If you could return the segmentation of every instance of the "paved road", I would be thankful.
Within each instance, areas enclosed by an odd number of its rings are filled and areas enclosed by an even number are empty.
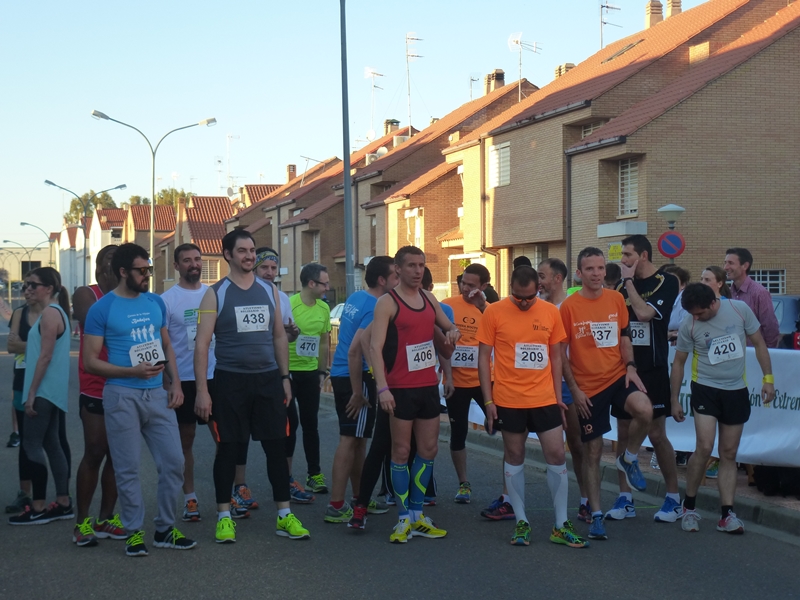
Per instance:
[[[445,444],[440,444],[440,460],[437,467],[441,503],[428,513],[450,533],[444,540],[415,539],[402,547],[387,543],[395,515],[370,516],[367,531],[359,533],[321,521],[326,496],[319,496],[315,505],[295,507],[297,515],[312,532],[311,541],[291,541],[274,536],[274,511],[269,507],[270,489],[260,446],[251,446],[248,482],[262,505],[249,520],[239,521],[236,545],[217,546],[214,542],[212,463],[213,445],[210,436],[200,431],[196,443],[196,477],[204,522],[178,526],[200,542],[197,549],[186,552],[150,548],[150,557],[135,559],[124,556],[124,541],[103,540],[96,548],[76,548],[70,541],[72,523],[58,522],[36,527],[5,527],[0,538],[0,597],[55,598],[283,598],[287,597],[378,598],[427,598],[512,597],[544,594],[560,597],[625,598],[686,598],[704,595],[721,598],[754,598],[768,592],[776,599],[798,596],[795,571],[800,557],[799,546],[751,531],[738,538],[716,532],[711,517],[701,521],[701,532],[692,535],[681,532],[680,526],[652,523],[653,508],[638,509],[639,517],[606,525],[611,539],[581,551],[549,543],[552,512],[544,474],[534,468],[526,469],[528,503],[534,533],[530,548],[510,547],[511,522],[486,522],[478,512],[499,493],[500,459],[485,451],[472,450],[469,459],[474,493],[472,505],[455,505],[451,500],[457,484]],[[10,501],[16,488],[16,451],[0,447],[0,502]],[[328,476],[337,438],[336,415],[324,407],[320,416],[323,467]],[[67,419],[75,471],[82,452],[82,430],[77,414],[77,392],[74,378],[70,383],[74,401]],[[147,498],[148,524],[155,511],[155,467],[145,450],[142,473]],[[10,397],[8,378],[1,378],[0,403],[7,408]],[[0,374],[11,371],[11,357],[0,355]],[[5,407],[0,415],[0,434],[8,432],[8,415]],[[304,463],[300,443],[295,471],[299,474]],[[570,497],[574,506],[578,490],[571,485]],[[606,490],[603,501],[609,505],[614,496]],[[5,335],[0,330],[0,347],[5,348]]]

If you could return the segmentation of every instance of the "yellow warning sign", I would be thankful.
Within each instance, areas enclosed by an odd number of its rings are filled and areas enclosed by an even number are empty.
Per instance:
[[[608,262],[620,262],[622,257],[622,246],[621,242],[611,242],[608,246]]]

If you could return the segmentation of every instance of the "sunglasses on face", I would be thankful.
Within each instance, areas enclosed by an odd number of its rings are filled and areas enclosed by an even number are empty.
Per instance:
[[[537,294],[535,294],[527,296],[519,296],[515,294],[512,294],[512,297],[519,302],[529,302],[533,300],[537,297]]]
[[[133,267],[128,270],[132,272],[136,271],[143,277],[148,277],[152,275],[154,268],[153,266],[147,266],[145,267]]]
[[[25,282],[22,286],[22,291],[24,291],[28,289],[35,291],[38,287],[42,286],[46,285],[45,284],[37,282]]]

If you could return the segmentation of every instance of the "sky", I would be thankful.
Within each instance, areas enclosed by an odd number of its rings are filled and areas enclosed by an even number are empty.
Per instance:
[[[60,230],[72,196],[42,183],[48,179],[79,194],[126,184],[128,189],[111,193],[118,205],[133,195],[150,197],[152,156],[145,140],[133,129],[89,116],[94,109],[140,129],[155,144],[167,131],[213,117],[218,121],[215,127],[198,126],[172,134],[163,141],[156,155],[156,189],[174,186],[202,195],[225,195],[228,185],[286,182],[286,165],[296,163],[298,174],[317,160],[343,155],[339,1],[313,0],[304,3],[183,0],[112,3],[86,0],[46,1],[7,4],[0,28],[0,69],[2,122],[0,138],[0,184],[4,187],[0,236],[29,247],[45,240],[42,232],[18,223],[27,221],[49,232]],[[347,0],[347,48],[351,151],[364,145],[371,128],[381,134],[383,120],[393,118],[408,124],[405,34],[418,38],[410,53],[422,56],[411,61],[411,123],[419,129],[470,100],[470,79],[474,98],[482,94],[482,77],[501,67],[509,84],[519,79],[519,54],[508,49],[510,34],[522,32],[522,40],[540,45],[540,53],[523,52],[521,75],[541,87],[551,81],[557,64],[578,63],[600,50],[600,0],[406,0],[402,2]],[[622,10],[609,11],[603,37],[606,44],[643,29],[646,0],[609,0]],[[372,80],[364,76],[368,67],[377,71],[374,111],[372,118]],[[683,0],[683,11],[700,4],[702,0]]]

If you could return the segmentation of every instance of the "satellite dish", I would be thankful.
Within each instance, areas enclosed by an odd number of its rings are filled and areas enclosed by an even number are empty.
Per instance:
[[[377,149],[376,154],[380,157],[384,156],[385,155],[389,152],[387,148],[385,147],[381,147]]]
[[[233,198],[235,194],[233,189],[232,187],[228,187],[226,192],[228,197],[231,198]]]
[[[374,129],[370,129],[366,134],[366,137],[367,141],[372,141],[376,138],[376,133]]]

